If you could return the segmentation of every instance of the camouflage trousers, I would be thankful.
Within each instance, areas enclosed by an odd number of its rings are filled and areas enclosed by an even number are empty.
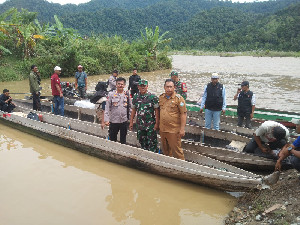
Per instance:
[[[154,125],[150,125],[146,130],[137,130],[137,138],[140,144],[141,144],[141,148],[147,150],[154,152],[158,152],[158,150],[159,150],[157,146],[158,146],[157,135],[156,131],[154,129]]]

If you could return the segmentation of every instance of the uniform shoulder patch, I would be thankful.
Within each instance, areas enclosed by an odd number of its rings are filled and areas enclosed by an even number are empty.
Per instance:
[[[180,105],[182,108],[184,106],[184,102],[181,102]]]
[[[181,97],[181,95],[180,94],[176,94],[176,97],[180,99]]]
[[[162,94],[159,95],[162,96],[166,93],[162,93]]]

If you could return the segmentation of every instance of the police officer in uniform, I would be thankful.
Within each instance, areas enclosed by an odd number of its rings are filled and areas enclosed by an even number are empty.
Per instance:
[[[164,87],[165,93],[161,94],[159,98],[160,114],[160,126],[159,124],[163,154],[168,156],[172,156],[176,158],[183,159],[184,161],[184,155],[183,151],[181,147],[181,139],[185,134],[185,127],[186,123],[187,111],[185,101],[181,95],[175,93],[175,87],[174,83],[172,79],[166,79]]]
[[[133,96],[132,105],[132,109],[129,128],[131,131],[133,127],[133,120],[137,111],[137,123],[136,121],[137,129],[137,138],[143,149],[148,150],[154,152],[158,152],[157,141],[157,135],[156,130],[158,130],[159,124],[159,108],[158,97],[148,92],[148,80],[139,80],[138,85],[139,92]]]
[[[117,135],[120,130],[120,141],[122,144],[126,144],[127,126],[127,122],[129,119],[131,104],[131,99],[128,93],[124,91],[124,89],[126,82],[125,78],[120,77],[116,79],[116,90],[109,92],[106,103],[104,117],[104,122],[106,126],[109,126],[109,137],[111,141],[117,141]]]
[[[255,105],[255,94],[251,91],[249,89],[249,82],[244,80],[241,84],[241,90],[240,87],[237,91],[236,95],[234,96],[234,100],[238,99],[237,116],[238,114],[238,126],[242,127],[244,119],[245,119],[245,126],[248,128],[252,128],[251,121],[254,115]]]
[[[213,120],[213,126],[215,130],[219,130],[220,117],[221,111],[225,114],[226,104],[226,96],[225,87],[223,84],[219,83],[219,76],[217,73],[213,73],[211,77],[211,81],[204,89],[204,95],[203,93],[200,109],[200,113],[204,112],[203,111],[204,105],[205,107],[205,127],[209,129],[211,128],[211,123]]]
[[[170,76],[173,81],[175,85],[175,91],[176,93],[181,95],[184,99],[185,101],[187,97],[187,89],[186,84],[181,82],[178,76],[178,72],[176,71],[172,71],[170,74]]]
[[[108,80],[108,87],[110,91],[112,90],[116,90],[116,80],[118,76],[118,71],[116,70],[114,70]]]

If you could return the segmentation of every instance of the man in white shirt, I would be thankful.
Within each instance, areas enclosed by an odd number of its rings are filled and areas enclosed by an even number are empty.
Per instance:
[[[251,153],[259,154],[263,153],[267,154],[271,154],[271,150],[280,149],[288,143],[289,139],[289,132],[287,128],[281,124],[277,122],[273,121],[266,121],[254,132],[252,140],[250,141],[244,149],[244,152]]]

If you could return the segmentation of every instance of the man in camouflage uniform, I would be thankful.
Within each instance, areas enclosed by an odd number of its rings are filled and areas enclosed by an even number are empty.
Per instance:
[[[132,111],[130,121],[129,129],[132,130],[133,126],[133,120],[137,111],[137,138],[143,149],[148,150],[154,152],[158,152],[157,141],[157,135],[156,130],[158,130],[159,124],[159,108],[158,97],[148,92],[148,80],[140,80],[138,84],[139,93],[135,94],[132,101]]]
[[[181,95],[184,99],[185,101],[187,97],[187,91],[186,84],[181,82],[178,76],[178,72],[174,71],[172,71],[170,75],[171,79],[174,81],[175,87],[175,91],[176,93]]]

